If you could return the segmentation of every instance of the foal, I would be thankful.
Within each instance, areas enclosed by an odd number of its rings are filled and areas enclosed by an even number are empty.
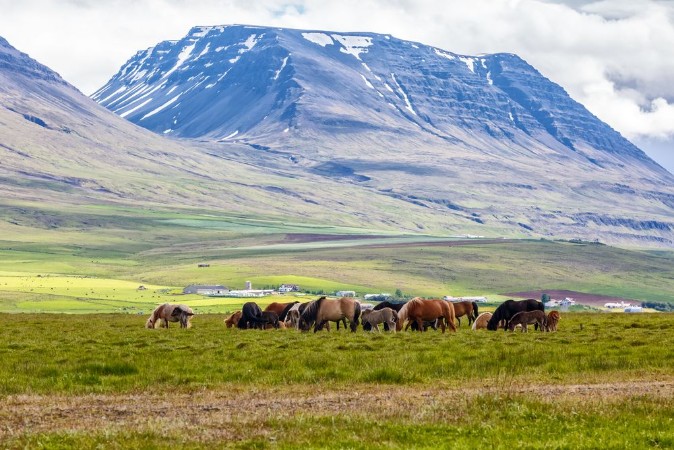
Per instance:
[[[517,325],[522,325],[522,332],[527,332],[527,324],[535,324],[539,326],[541,331],[545,331],[546,321],[546,317],[544,312],[540,310],[533,310],[535,311],[521,312],[514,315],[510,320],[508,324],[508,330],[513,331]]]

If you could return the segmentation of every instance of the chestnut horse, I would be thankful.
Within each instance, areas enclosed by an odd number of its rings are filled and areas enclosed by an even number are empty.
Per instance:
[[[397,330],[401,331],[405,321],[416,322],[419,330],[424,330],[423,323],[426,321],[433,321],[440,318],[440,324],[443,334],[446,330],[446,326],[450,327],[452,331],[456,332],[455,317],[454,308],[452,304],[444,300],[435,299],[425,300],[418,298],[414,298],[405,304],[401,309],[398,314]]]
[[[460,317],[467,315],[469,322],[469,327],[476,318],[477,318],[478,314],[478,307],[476,302],[464,301],[460,301],[458,302],[451,302],[454,307],[456,320],[457,320],[460,326],[461,322]]]
[[[360,303],[353,298],[345,297],[336,300],[326,299],[326,297],[322,297],[307,305],[301,314],[299,322],[299,329],[303,331],[308,331],[314,323],[314,333],[321,329],[328,321],[338,321],[345,318],[349,320],[351,331],[355,332],[359,324],[359,319],[361,311]]]
[[[557,330],[557,325],[561,317],[559,312],[555,310],[551,311],[550,311],[547,317],[546,324],[546,331],[552,332],[556,332]]]
[[[276,313],[279,321],[285,321],[288,312],[294,304],[299,303],[300,302],[293,302],[283,303],[273,302],[266,307],[263,311],[270,311]]]
[[[165,303],[166,304],[159,305],[152,313],[148,319],[145,326],[151,329],[155,328],[158,320],[160,323],[160,327],[165,328],[169,328],[168,322],[180,322],[180,314],[172,315],[175,309],[179,308],[187,314],[190,318],[193,313],[192,309],[186,305],[182,305]],[[189,326],[189,317],[187,320],[186,326]]]
[[[232,314],[232,315],[225,319],[224,318],[224,322],[227,328],[232,328],[232,327],[237,325],[242,315],[242,311],[237,311]]]

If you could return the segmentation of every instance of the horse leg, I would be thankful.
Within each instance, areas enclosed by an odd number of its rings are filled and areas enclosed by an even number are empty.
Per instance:
[[[425,331],[423,327],[423,320],[417,316],[416,321],[418,328],[418,330],[421,332]]]
[[[460,328],[461,324],[461,319],[458,315],[456,318],[457,323],[458,321],[458,325]]]
[[[391,320],[390,324],[388,324],[388,331],[395,333],[397,332],[396,327],[396,325],[395,320]]]
[[[378,333],[380,332],[380,330],[378,324],[374,324],[374,330],[375,328]]]
[[[524,322],[522,324],[522,330],[523,334],[524,332],[528,332],[527,329],[527,324],[528,323]]]

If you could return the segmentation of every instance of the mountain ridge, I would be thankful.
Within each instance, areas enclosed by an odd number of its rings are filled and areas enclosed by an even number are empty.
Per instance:
[[[365,64],[364,41],[351,41],[342,34],[323,34],[333,41],[331,52],[295,33],[293,39],[310,49],[288,55],[274,47],[265,48],[268,58],[250,57],[263,40],[253,45],[251,35],[262,28],[236,28],[238,35],[221,59],[243,65],[227,74],[223,98],[206,91],[216,102],[206,109],[198,102],[180,112],[182,130],[209,131],[190,138],[144,130],[102,108],[70,86],[30,68],[35,62],[25,61],[26,69],[0,70],[0,123],[4,123],[0,143],[0,190],[7,199],[59,205],[112,205],[145,209],[239,214],[370,229],[430,234],[599,239],[607,243],[671,246],[674,241],[674,190],[669,176],[628,146],[614,154],[593,148],[586,140],[573,141],[574,151],[523,114],[524,108],[513,104],[514,115],[530,133],[503,125],[512,122],[508,114],[468,90],[451,91],[465,78],[488,85],[492,60],[471,59],[476,74],[469,70],[470,62],[435,54],[441,60],[453,61],[462,72],[434,83],[405,69],[407,61],[393,53],[396,70],[390,72],[383,54]],[[154,120],[181,103],[183,98],[209,83],[175,43],[152,47],[175,53],[153,75],[154,60],[146,72],[119,71],[142,79],[179,80],[171,98],[137,107],[163,88],[145,83],[117,92],[122,85],[97,97],[120,104],[126,119],[140,118],[159,108],[180,93],[181,97],[146,118]],[[466,105],[485,114],[486,120],[459,114],[439,114],[455,105]],[[194,56],[206,57],[205,43],[193,46]],[[258,106],[250,111],[231,99],[243,99]],[[423,50],[419,60],[436,51],[406,45],[403,49]],[[572,117],[559,134],[563,136],[579,121]],[[448,74],[447,66],[428,65],[428,70]],[[142,91],[128,104],[121,95]],[[261,89],[267,82],[281,90]],[[380,104],[380,93],[392,102]],[[488,99],[506,98],[492,93]]]

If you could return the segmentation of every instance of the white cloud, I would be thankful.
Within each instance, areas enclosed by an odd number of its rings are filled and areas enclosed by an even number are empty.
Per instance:
[[[554,0],[344,0],[337,2],[330,0],[118,0],[101,2],[97,0],[21,0],[0,0],[0,33],[18,48],[51,67],[87,94],[104,84],[135,51],[164,40],[181,38],[194,25],[241,23],[343,31],[373,31],[430,44],[455,52],[469,54],[500,52],[517,53],[566,90],[595,114],[629,138],[665,138],[674,136],[674,17],[674,2],[658,0],[614,0],[608,1]]]

